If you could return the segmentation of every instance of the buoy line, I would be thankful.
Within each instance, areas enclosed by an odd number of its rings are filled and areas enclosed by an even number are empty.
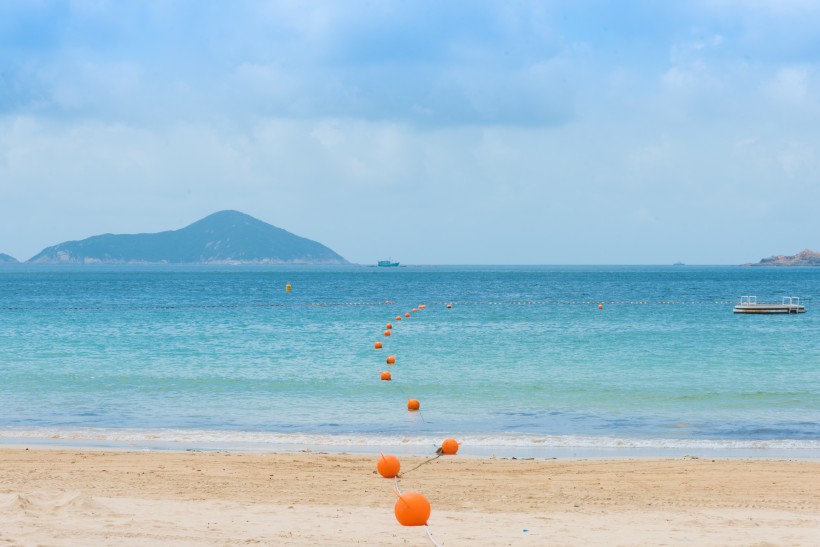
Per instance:
[[[737,304],[737,301],[718,300],[714,301],[646,301],[642,300],[620,301],[594,300],[580,300],[574,301],[555,300],[551,301],[448,301],[447,304],[472,306],[489,305],[535,306],[568,305],[728,305]],[[437,302],[437,304],[444,304],[444,302]],[[758,302],[763,304],[766,302]]]
[[[313,302],[311,303],[251,303],[231,304],[155,305],[92,306],[0,306],[0,311],[132,311],[155,310],[191,310],[214,309],[241,309],[264,308],[291,308],[324,307],[355,306],[361,307],[394,305],[396,302]]]
[[[0,311],[137,311],[160,310],[207,310],[273,308],[339,307],[343,306],[360,307],[390,306],[401,304],[395,301],[355,301],[353,302],[319,302],[297,303],[245,303],[223,304],[187,304],[88,306],[84,305],[62,306],[0,306]],[[514,306],[575,306],[616,305],[620,306],[647,305],[735,305],[736,301],[721,300],[711,301],[610,301],[606,300],[550,301],[502,301],[456,301],[436,302],[432,304],[462,305],[467,306],[493,306],[497,305]],[[758,304],[777,304],[777,302],[760,302]],[[404,318],[410,318],[412,313],[406,312]],[[402,321],[401,316],[396,316],[396,321]]]
[[[394,507],[394,513],[397,520],[402,526],[424,526],[427,537],[434,547],[442,547],[433,536],[427,521],[431,512],[431,505],[425,496],[417,492],[403,493],[400,488],[398,479],[415,470],[445,455],[454,455],[458,452],[459,444],[455,439],[449,438],[443,441],[441,445],[436,451],[436,455],[423,461],[411,469],[400,473],[401,465],[397,457],[381,453],[376,465],[377,471],[383,478],[393,478],[395,487],[393,491],[398,498]],[[396,388],[407,398],[407,411],[419,414],[423,422],[427,423],[421,411],[421,405],[418,399],[408,397],[403,387],[399,384],[395,384]],[[427,305],[421,304],[404,314],[404,318],[409,318],[425,309]],[[389,321],[383,334],[386,344],[393,332],[393,326]],[[392,381],[392,374],[388,371],[381,371],[380,378],[384,381]],[[386,359],[387,365],[396,365],[396,355],[389,355]],[[380,341],[374,341],[374,349],[381,350],[385,345]],[[402,320],[402,315],[397,315],[395,319],[397,323]],[[452,304],[448,303],[446,309],[452,309]]]

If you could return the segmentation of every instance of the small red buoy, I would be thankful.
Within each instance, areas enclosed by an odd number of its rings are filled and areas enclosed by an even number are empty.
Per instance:
[[[412,315],[409,313],[405,313],[405,317],[408,318]]]
[[[391,381],[392,379],[391,373],[388,371],[384,371],[380,373],[380,379],[383,381]]]
[[[400,495],[394,507],[394,513],[399,523],[404,526],[423,526],[427,524],[431,511],[431,507],[429,502],[426,497],[419,493],[415,492],[408,492]]]
[[[448,438],[443,441],[441,447],[442,454],[447,455],[453,455],[457,454],[459,448],[459,444],[456,440],[452,438]]]
[[[417,313],[418,311],[418,309],[417,308],[413,308],[411,311],[413,312],[411,313]]]
[[[389,330],[393,328],[392,323],[387,323],[385,328]]]
[[[599,304],[598,307],[599,310],[602,310],[603,309],[603,305],[601,304]]]
[[[382,349],[382,343],[378,341],[377,341],[375,342],[374,343],[374,348],[377,349]]]
[[[394,456],[381,454],[381,458],[377,461],[377,470],[380,475],[385,478],[392,478],[398,476],[400,469],[400,461]]]
[[[399,315],[397,316],[396,316],[395,320],[397,321],[401,321],[402,319],[403,318]]]
[[[416,399],[409,399],[407,405],[408,410],[411,411],[418,411],[420,408],[420,402]]]
[[[386,358],[387,365],[388,364],[390,365],[395,364],[396,359],[395,355],[391,355]]]
[[[385,330],[384,332],[384,336],[388,337],[391,336],[391,331],[389,330]]]
[[[426,307],[426,305],[422,304],[420,305],[418,305],[418,309],[425,309]]]

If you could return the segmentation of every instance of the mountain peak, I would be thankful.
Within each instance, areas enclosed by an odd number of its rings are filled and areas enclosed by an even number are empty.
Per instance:
[[[224,220],[247,220],[257,222],[264,222],[245,213],[235,210],[221,210],[223,211],[218,211],[204,217],[197,222],[217,220],[223,221]]]

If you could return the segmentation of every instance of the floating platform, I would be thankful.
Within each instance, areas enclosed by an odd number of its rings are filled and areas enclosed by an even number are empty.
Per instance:
[[[740,304],[734,306],[734,313],[755,314],[797,314],[806,312],[805,306],[801,305],[799,297],[783,297],[781,304],[771,303],[758,303],[756,296],[742,296]]]

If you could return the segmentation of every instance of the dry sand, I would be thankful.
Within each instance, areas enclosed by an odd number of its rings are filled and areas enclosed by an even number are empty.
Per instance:
[[[105,452],[89,450],[29,450],[0,448],[0,545],[241,545],[430,545],[423,529],[399,527],[393,515],[392,481],[375,475],[375,457],[311,453],[244,454],[222,453]],[[439,459],[408,474],[399,482],[403,491],[421,490],[433,505],[429,526],[437,540],[447,546],[483,545],[820,545],[820,461],[801,461],[681,459],[649,460],[527,460],[481,459],[457,456]],[[418,458],[402,458],[404,470],[422,461]]]

